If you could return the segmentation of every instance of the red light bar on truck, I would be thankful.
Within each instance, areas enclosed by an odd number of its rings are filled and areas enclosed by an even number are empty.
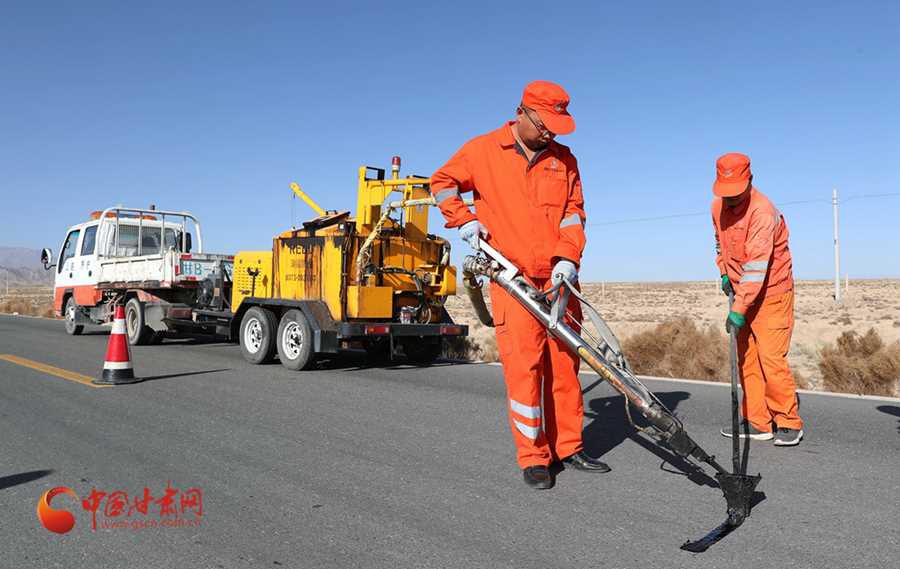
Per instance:
[[[390,325],[365,325],[365,335],[386,335],[390,333]]]
[[[442,325],[440,328],[440,335],[446,335],[457,336],[462,334],[462,327],[457,325]]]

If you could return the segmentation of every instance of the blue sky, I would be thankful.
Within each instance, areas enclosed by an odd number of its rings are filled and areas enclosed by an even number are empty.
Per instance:
[[[756,185],[777,203],[823,200],[781,207],[788,220],[797,277],[828,278],[833,272],[830,193],[834,186],[846,197],[900,192],[900,4],[893,2],[580,2],[551,4],[522,2],[261,3],[231,2],[2,2],[0,8],[0,245],[58,249],[66,226],[84,220],[89,211],[118,203],[191,210],[203,218],[206,249],[218,252],[268,248],[274,235],[309,214],[302,202],[292,202],[289,181],[296,180],[327,209],[355,208],[356,170],[362,164],[387,167],[393,154],[402,155],[405,173],[431,174],[467,139],[496,127],[512,115],[524,85],[535,78],[560,82],[569,91],[578,131],[561,139],[579,158],[587,201],[588,237],[582,276],[585,280],[678,280],[715,278],[711,224],[707,214],[643,221],[637,219],[708,211],[716,156],[738,150],[752,157]],[[896,230],[900,196],[850,200],[841,208],[843,269],[853,277],[900,277],[900,233]],[[465,248],[433,211],[432,228],[455,240],[456,262]]]

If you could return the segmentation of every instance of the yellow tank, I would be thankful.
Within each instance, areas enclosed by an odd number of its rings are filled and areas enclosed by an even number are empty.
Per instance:
[[[454,325],[443,306],[447,297],[456,293],[456,269],[449,264],[450,246],[445,239],[428,233],[428,210],[432,202],[428,187],[429,179],[420,177],[399,178],[399,159],[395,158],[391,179],[386,179],[384,169],[361,167],[359,171],[357,214],[354,218],[348,212],[324,211],[294,184],[293,191],[321,215],[273,238],[272,252],[240,252],[235,258],[231,307],[238,324],[254,306],[255,321],[248,334],[271,327],[272,321],[278,321],[280,331],[287,312],[296,320],[298,310],[309,323],[315,353],[336,351],[342,344],[358,339],[368,346],[380,340],[410,345],[413,341],[432,346],[429,353],[435,353],[442,337],[466,335],[466,327]],[[242,347],[244,330],[241,324]]]

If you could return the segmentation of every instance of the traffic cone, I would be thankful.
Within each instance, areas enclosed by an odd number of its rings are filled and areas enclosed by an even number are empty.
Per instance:
[[[124,309],[123,305],[116,305],[113,324],[109,339],[107,352],[101,377],[95,379],[91,382],[98,385],[117,385],[134,383],[140,381],[134,374],[127,337]]]

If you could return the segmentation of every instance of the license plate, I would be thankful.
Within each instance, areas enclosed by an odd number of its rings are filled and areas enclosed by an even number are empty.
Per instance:
[[[200,280],[204,279],[209,273],[209,268],[202,263],[197,261],[187,260],[180,260],[180,272],[183,277],[194,277]]]

